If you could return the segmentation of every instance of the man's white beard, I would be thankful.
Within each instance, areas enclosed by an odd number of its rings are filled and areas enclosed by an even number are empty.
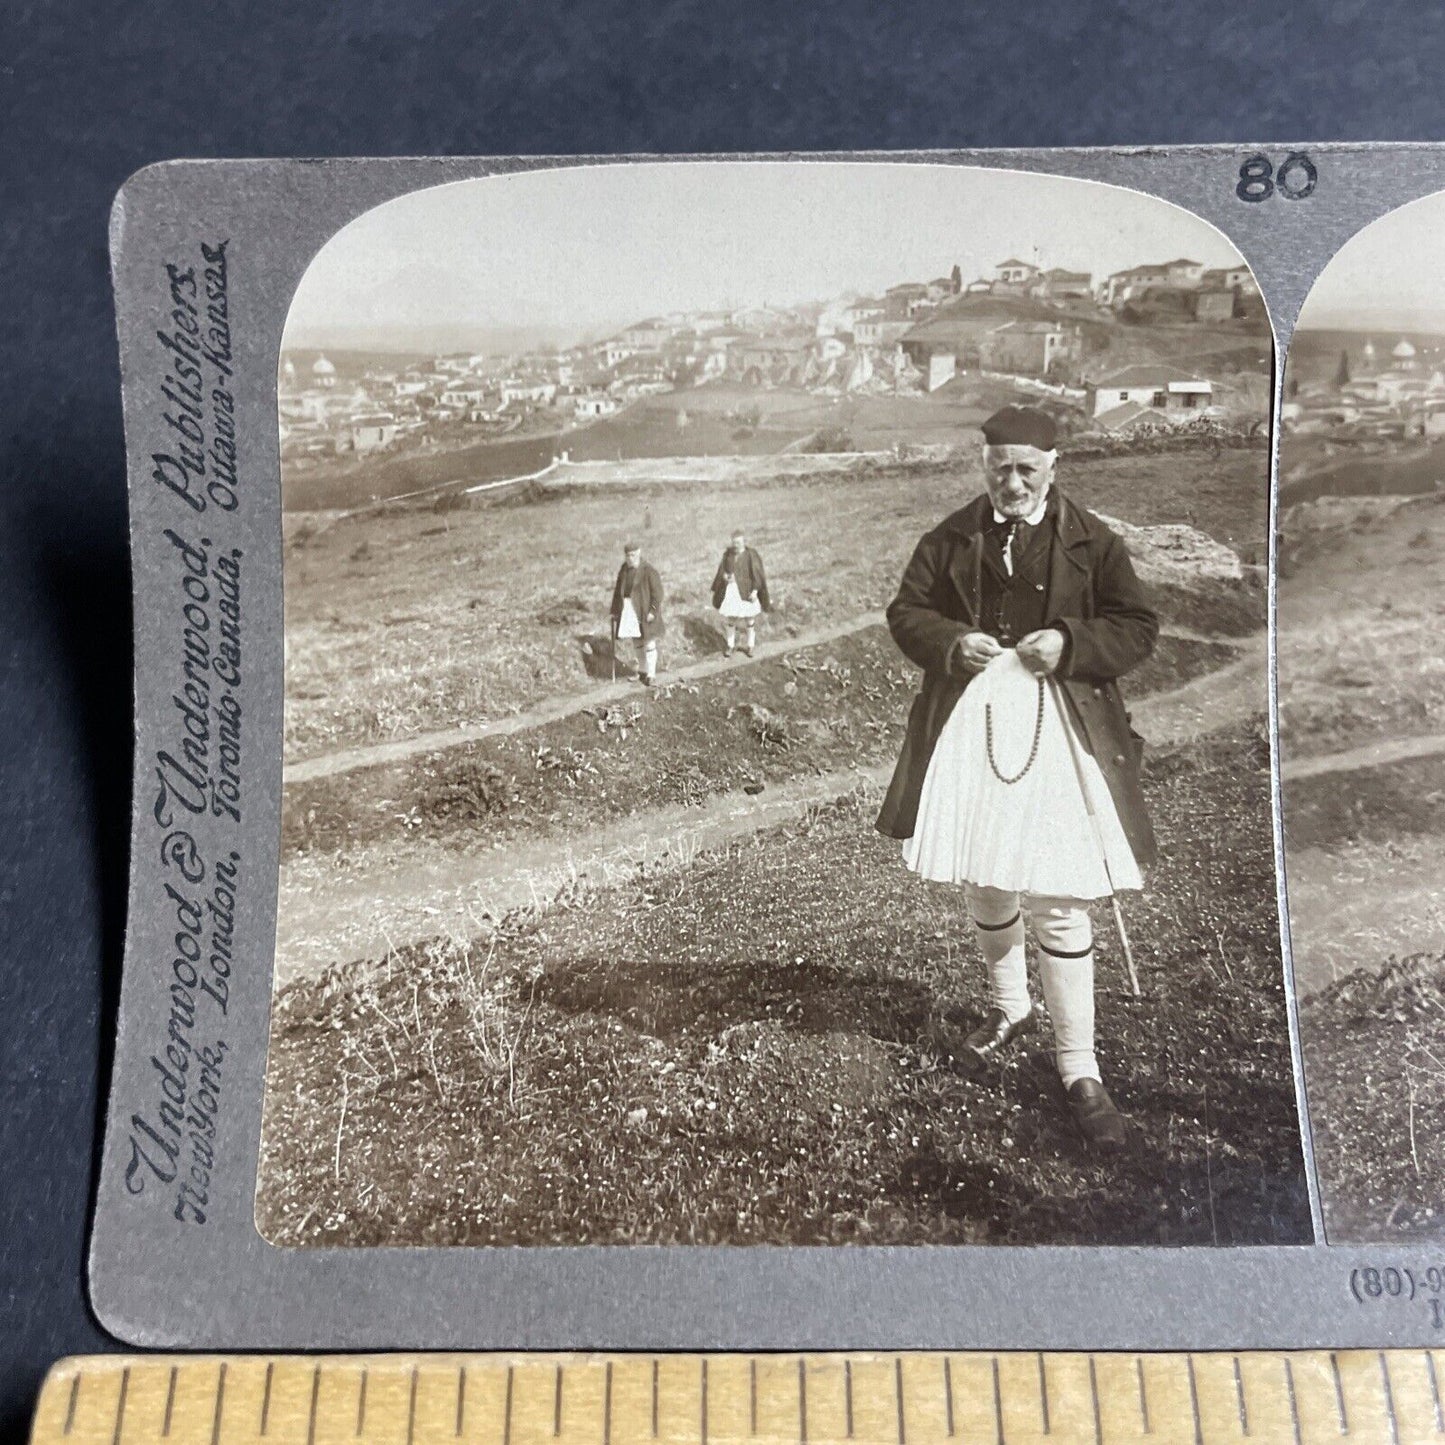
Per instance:
[[[1042,493],[1029,512],[1023,516],[1013,517],[1001,512],[997,504],[991,502],[995,523],[1001,523],[1008,520],[1021,521],[1036,527],[1042,518],[1051,489],[1051,480],[1044,488]]]

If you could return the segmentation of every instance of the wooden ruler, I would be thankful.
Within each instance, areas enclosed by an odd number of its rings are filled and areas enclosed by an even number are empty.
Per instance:
[[[998,1445],[1137,1442],[1212,1445],[1217,1441],[1445,1443],[1445,1351],[1312,1351],[1228,1354],[945,1353],[773,1355],[646,1355],[111,1356],[65,1360],[51,1370],[36,1410],[32,1445],[128,1445],[159,1441],[174,1445],[355,1445],[421,1445],[461,1441],[500,1445],[832,1445],[930,1445],[930,1441]]]

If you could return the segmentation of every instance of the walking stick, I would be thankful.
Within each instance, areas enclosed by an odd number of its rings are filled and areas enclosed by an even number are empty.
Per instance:
[[[1070,703],[1057,680],[1050,678],[1055,690],[1058,703],[1062,711],[1062,719],[1071,757],[1098,851],[1110,889],[1110,901],[1115,924],[1121,946],[1133,997],[1137,999],[1143,997],[1118,896],[1115,890],[1101,829],[1087,784],[1068,708]]]
[[[618,618],[612,617],[610,624],[611,681],[615,686],[616,680],[616,647],[618,631]]]

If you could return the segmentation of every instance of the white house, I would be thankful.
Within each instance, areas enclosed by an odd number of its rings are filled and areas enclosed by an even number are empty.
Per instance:
[[[931,349],[914,356],[915,365],[922,360],[923,383],[926,391],[933,392],[954,378],[958,373],[956,352],[949,349]]]
[[[473,387],[451,387],[442,393],[440,400],[441,404],[448,407],[454,407],[464,410],[482,403],[486,395],[486,389],[479,386]]]
[[[1011,258],[994,267],[994,282],[1006,286],[1022,287],[1029,284],[1038,273],[1039,268],[1031,263],[1015,258]]]
[[[619,409],[619,403],[615,398],[605,393],[578,395],[573,400],[573,413],[577,419],[597,419],[615,414]]]
[[[594,357],[598,364],[609,369],[618,365],[625,359],[634,354],[634,349],[617,337],[597,344],[594,350]]]
[[[1204,287],[1233,289],[1238,288],[1250,291],[1257,289],[1251,270],[1247,265],[1211,268],[1202,273],[1201,283]]]
[[[503,405],[518,403],[549,405],[554,401],[558,390],[557,383],[516,378],[511,378],[502,382],[500,392]]]
[[[1212,382],[1171,366],[1159,364],[1136,364],[1124,368],[1094,383],[1091,388],[1090,415],[1097,417],[1125,405],[1143,406],[1169,420],[1183,420],[1192,415],[1200,413],[1211,404],[1213,395]]]
[[[671,330],[667,323],[660,318],[650,318],[624,329],[620,339],[635,352],[641,351],[652,352],[660,350],[669,338]]]
[[[913,328],[913,321],[909,319],[891,319],[879,313],[856,322],[853,331],[855,340],[859,346],[887,347],[894,344]]]
[[[1186,258],[1178,258],[1164,263],[1167,284],[1182,286],[1199,285],[1206,268],[1203,263]]]
[[[347,431],[347,441],[351,450],[358,453],[366,453],[389,445],[396,436],[397,430],[395,418],[388,412],[373,415],[356,417],[350,421]]]

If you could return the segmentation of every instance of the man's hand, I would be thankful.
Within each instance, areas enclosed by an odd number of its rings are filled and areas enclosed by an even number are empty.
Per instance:
[[[1004,650],[993,637],[981,632],[972,632],[963,636],[955,646],[954,656],[965,671],[974,673],[981,672],[993,658],[999,655]]]
[[[1047,628],[1027,634],[1017,645],[1017,655],[1029,671],[1038,676],[1044,676],[1054,673],[1062,660],[1065,642],[1065,635],[1056,628]]]

